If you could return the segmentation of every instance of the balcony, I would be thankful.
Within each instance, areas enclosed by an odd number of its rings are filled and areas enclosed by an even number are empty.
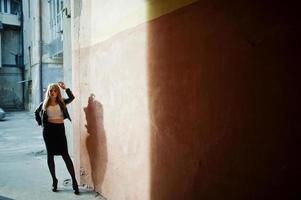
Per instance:
[[[15,26],[20,26],[21,24],[20,18],[21,16],[21,7],[22,1],[20,0],[0,0],[0,22],[3,24]]]
[[[11,25],[16,26],[20,26],[21,24],[20,20],[20,16],[18,15],[4,13],[0,13],[0,20],[2,23],[3,24]]]

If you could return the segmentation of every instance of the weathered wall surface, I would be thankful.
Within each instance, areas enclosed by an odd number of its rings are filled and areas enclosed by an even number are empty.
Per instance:
[[[20,53],[21,46],[20,41],[20,30],[15,30],[11,28],[8,28],[1,32],[1,57],[0,76],[0,107],[1,107],[7,110],[16,110],[23,109],[23,97],[22,84],[17,83],[22,80],[22,72],[20,67],[17,62],[18,62],[17,58]]]
[[[18,53],[19,55],[21,50],[20,35],[20,31],[18,30],[9,30],[9,29],[2,32],[1,33],[2,54],[1,57],[2,61],[2,65],[9,65],[16,66],[16,56]]]
[[[300,44],[300,24],[297,20],[297,13],[293,5],[274,2],[250,1],[242,3],[238,1],[233,3],[218,1],[201,1],[150,22],[148,26],[148,56],[149,93],[151,128],[151,181],[151,199],[263,199],[296,198],[298,193],[297,183],[293,177],[301,161],[296,161],[295,155],[300,128],[296,120],[301,118],[295,113],[301,111],[297,101],[300,97],[300,83],[297,79],[298,63],[297,57],[300,47],[295,44]]]
[[[298,138],[298,104],[300,84],[297,84],[297,52],[300,52],[300,28],[293,5],[258,1],[227,3],[220,1],[164,1],[138,1],[125,4],[116,0],[111,2],[101,1],[72,1],[72,8],[74,15],[72,24],[73,72],[73,84],[76,96],[73,121],[77,162],[76,166],[81,182],[95,188],[109,199],[261,199],[281,197],[293,198],[297,193],[298,189],[293,177],[299,164],[295,156]]]
[[[0,107],[5,109],[6,110],[18,110],[23,108],[22,89],[22,85],[17,83],[22,80],[21,79],[21,71],[19,68],[13,67],[1,67],[0,70]]]
[[[100,192],[109,199],[149,199],[149,174],[150,170],[149,155],[149,138],[147,93],[146,60],[147,53],[146,42],[146,26],[142,31],[140,37],[122,35],[114,37],[114,39],[101,42],[91,46],[84,42],[94,30],[89,26],[90,22],[87,13],[91,13],[97,16],[95,12],[89,11],[90,6],[95,7],[96,5],[86,5],[85,2],[81,2],[83,7],[80,20],[82,26],[79,31],[79,43],[89,47],[75,49],[75,53],[73,67],[75,95],[77,96],[73,112],[78,114],[73,119],[76,144],[73,146],[79,146],[78,152],[80,153],[78,169],[81,174],[80,178],[81,182],[95,188],[95,190]],[[101,3],[99,3],[98,8],[101,8]],[[97,0],[92,2],[97,4]]]

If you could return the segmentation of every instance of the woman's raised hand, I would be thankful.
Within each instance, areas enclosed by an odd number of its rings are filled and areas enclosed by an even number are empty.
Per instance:
[[[59,87],[60,87],[65,90],[66,88],[66,86],[64,82],[60,81],[58,83]]]

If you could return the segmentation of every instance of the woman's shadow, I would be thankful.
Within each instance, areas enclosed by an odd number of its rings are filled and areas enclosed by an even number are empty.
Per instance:
[[[107,143],[106,138],[103,121],[103,108],[101,103],[95,99],[95,95],[91,94],[88,100],[88,105],[84,109],[85,114],[87,123],[86,126],[88,135],[85,142],[90,162],[92,183],[94,190],[100,192],[104,179],[104,175],[105,175],[108,158],[107,157]]]

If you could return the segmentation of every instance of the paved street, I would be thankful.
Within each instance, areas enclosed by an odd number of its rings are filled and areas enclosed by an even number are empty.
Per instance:
[[[60,156],[55,157],[57,179],[59,179],[58,191],[57,193],[51,192],[51,187],[52,181],[48,170],[46,158],[46,153],[41,131],[43,130],[35,122],[33,113],[25,112],[13,112],[7,114],[6,120],[0,121],[0,200],[7,200],[11,199],[22,200],[39,200],[62,199],[67,200],[76,199],[95,200],[102,199],[100,195],[81,186],[80,189],[81,195],[78,196],[73,194],[70,177],[63,161]]]

